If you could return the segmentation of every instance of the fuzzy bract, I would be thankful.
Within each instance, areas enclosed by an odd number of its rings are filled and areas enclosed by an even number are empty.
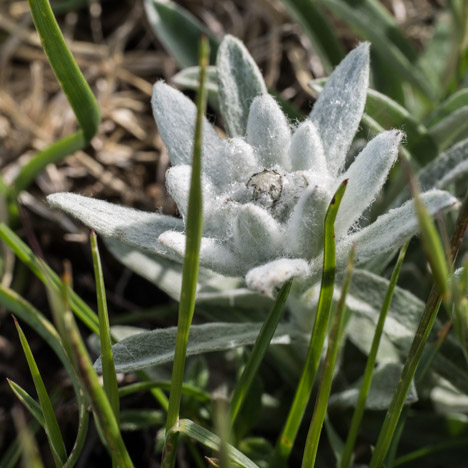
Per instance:
[[[350,180],[336,220],[337,266],[343,268],[351,243],[356,245],[356,263],[363,263],[376,256],[396,249],[417,231],[418,225],[411,202],[382,215],[373,223],[361,229],[358,220],[378,195],[398,155],[402,134],[399,130],[386,131],[373,138],[347,167],[346,158],[364,111],[369,75],[369,43],[363,43],[349,53],[328,79],[309,116],[296,126],[290,123],[276,100],[268,93],[258,68],[241,42],[231,36],[226,36],[219,49],[216,67],[221,112],[228,136],[222,139],[206,119],[203,126],[202,172],[204,229],[200,254],[200,266],[227,276],[244,277],[248,287],[270,297],[286,281],[292,278],[307,279],[316,278],[321,269],[324,216],[333,194],[344,179]],[[185,249],[184,227],[187,211],[196,108],[190,99],[163,81],[155,83],[152,101],[154,116],[160,133],[167,147],[172,166],[166,174],[167,189],[178,206],[182,220],[157,214],[144,213],[72,194],[57,193],[49,197],[50,203],[72,214],[99,233],[141,249],[182,262]],[[421,195],[429,212],[434,213],[457,203],[456,199],[445,191],[431,190]]]

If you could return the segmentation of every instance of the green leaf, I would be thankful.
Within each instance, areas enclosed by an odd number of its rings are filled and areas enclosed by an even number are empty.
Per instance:
[[[434,140],[441,149],[444,149],[460,140],[465,134],[468,127],[468,105],[465,105],[454,110],[429,128],[429,133]]]
[[[320,58],[323,66],[326,72],[330,73],[335,66],[343,59],[345,54],[344,49],[326,15],[318,2],[305,0],[282,0],[292,17],[299,23],[309,39]]]
[[[132,336],[114,345],[113,350],[114,360],[117,372],[128,372],[170,362],[174,359],[174,349],[176,341],[177,330],[174,326],[170,328],[159,329]],[[208,352],[223,351],[237,347],[251,345],[255,342],[261,327],[261,323],[209,323],[191,326],[187,348],[187,356],[197,355]],[[273,341],[274,344],[288,343],[292,340],[305,340],[300,332],[292,330],[290,326],[280,325]],[[101,371],[101,361],[99,358],[94,365],[97,370]]]
[[[271,468],[281,467],[285,466],[293,445],[309,400],[318,368],[327,331],[333,296],[335,276],[336,256],[335,231],[334,226],[339,207],[345,192],[348,180],[344,180],[339,186],[332,199],[327,210],[324,223],[324,246],[322,278],[316,316],[305,363],[302,373],[288,417],[275,447],[275,451],[271,461]]]
[[[23,350],[25,354],[38,396],[42,413],[44,418],[45,430],[55,463],[59,467],[63,465],[67,459],[67,455],[60,428],[57,420],[48,394],[35,360],[33,356],[27,340],[21,328],[15,318],[15,323],[20,339]]]
[[[44,429],[45,426],[45,421],[43,413],[41,407],[24,389],[14,382],[8,379],[6,379],[11,389],[20,401],[28,410],[31,414]]]
[[[218,41],[204,25],[189,12],[184,8],[172,1],[168,0],[145,0],[144,3],[146,14],[149,22],[155,34],[167,50],[175,59],[181,68],[191,67],[198,64],[198,43],[202,34],[206,35],[209,39],[210,43],[211,55],[210,62],[214,63],[215,58],[218,45]]]
[[[219,451],[221,446],[221,441],[219,437],[190,420],[186,419],[181,419],[175,427],[171,428],[170,432],[175,433],[180,432],[191,438],[192,438],[209,448],[215,451]],[[249,468],[258,468],[258,466],[238,450],[232,446],[228,444],[229,459],[240,467]]]
[[[171,381],[149,381],[147,382],[139,382],[132,384],[127,385],[119,388],[119,397],[124,397],[132,394],[138,392],[146,391],[153,388],[160,388],[164,390],[170,390]],[[182,384],[182,393],[187,396],[189,396],[201,402],[207,402],[211,400],[211,396],[210,393],[204,391],[192,385],[188,384]]]
[[[39,34],[44,51],[59,83],[69,102],[78,121],[81,130],[54,143],[46,149],[40,152],[29,161],[20,171],[13,184],[13,193],[17,194],[28,186],[39,172],[49,164],[60,160],[65,156],[85,147],[97,132],[101,119],[100,111],[95,98],[73,57],[66,43],[54,16],[48,0],[29,0],[29,5],[35,26]]]
[[[117,422],[119,421],[119,399],[117,379],[115,369],[112,352],[111,336],[109,322],[104,281],[101,262],[100,259],[96,235],[93,231],[90,236],[96,287],[99,319],[100,335],[99,333],[102,360],[104,389],[111,405]]]

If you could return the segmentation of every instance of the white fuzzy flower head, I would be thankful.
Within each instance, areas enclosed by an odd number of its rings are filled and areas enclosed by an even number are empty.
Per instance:
[[[216,67],[220,108],[229,138],[222,139],[206,119],[203,128],[202,172],[204,228],[200,254],[201,266],[227,276],[243,276],[250,288],[270,296],[283,283],[292,277],[305,278],[317,275],[321,268],[324,216],[333,194],[344,179],[350,180],[336,220],[337,266],[344,266],[350,244],[357,244],[356,263],[363,263],[377,255],[397,248],[418,230],[411,201],[382,216],[366,228],[359,230],[357,221],[379,193],[398,154],[402,133],[394,130],[381,133],[371,140],[346,170],[345,160],[364,111],[369,73],[369,46],[366,42],[351,52],[333,72],[308,117],[294,129],[273,97],[269,95],[258,68],[241,42],[228,35],[219,48]],[[143,213],[71,194],[56,194],[49,197],[51,203],[73,214],[102,235],[112,237],[138,248],[182,262],[185,248],[184,226],[188,202],[196,107],[185,95],[163,82],[154,85],[152,107],[159,131],[167,147],[172,165],[166,175],[167,189],[177,204],[182,220],[161,215]],[[457,202],[446,192],[433,190],[422,195],[432,214]]]

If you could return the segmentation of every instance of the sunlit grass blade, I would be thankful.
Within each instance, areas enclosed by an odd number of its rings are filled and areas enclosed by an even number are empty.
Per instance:
[[[429,214],[420,196],[420,192],[418,184],[411,172],[407,161],[402,158],[409,182],[414,201],[414,205],[419,224],[423,248],[432,270],[432,274],[443,300],[448,303],[450,295],[449,281],[450,275],[450,270],[445,251],[433,220]]]
[[[15,317],[15,324],[24,353],[25,354],[38,396],[41,408],[44,418],[44,426],[52,453],[56,466],[61,467],[65,462],[67,458],[67,454],[59,425],[57,420],[48,394],[35,360],[33,356],[27,340]]]
[[[334,318],[330,333],[327,353],[324,362],[322,377],[319,388],[313,415],[306,441],[302,464],[303,468],[313,467],[314,466],[323,425],[326,415],[334,373],[336,362],[340,348],[345,319],[346,305],[346,298],[350,284],[354,262],[355,248],[353,245],[349,258],[340,298],[336,309]]]
[[[387,314],[392,300],[393,294],[401,269],[409,243],[408,241],[401,249],[390,280],[385,299],[380,312],[373,339],[367,361],[358,398],[349,429],[340,464],[341,468],[349,468],[351,464],[353,452],[355,444],[364,412],[367,398],[372,381],[374,368]]]
[[[21,262],[25,264],[38,279],[47,286],[49,279],[52,281],[54,286],[57,291],[61,290],[61,282],[57,274],[49,267],[36,257],[30,248],[4,223],[0,223],[0,238],[15,254]],[[79,298],[74,291],[70,291],[70,301],[72,309],[79,319],[93,332],[99,335],[99,321],[97,316],[84,301]],[[48,274],[48,278],[44,274],[43,268],[45,268]]]
[[[105,391],[113,409],[117,422],[119,421],[119,400],[118,387],[115,368],[113,359],[111,338],[107,305],[104,281],[98,247],[96,234],[92,231],[90,237],[97,295],[98,310],[100,333],[99,337],[100,339],[102,366],[102,371]]]
[[[21,453],[23,465],[24,467],[33,468],[43,468],[43,464],[40,455],[35,439],[32,432],[26,422],[23,414],[19,408],[15,407],[12,411],[13,420],[18,434],[19,450]]]
[[[75,371],[69,358],[63,346],[61,338],[52,324],[36,309],[27,301],[12,290],[5,287],[0,284],[0,304],[25,322],[40,335],[43,340],[51,347],[64,366],[70,378],[76,394],[79,411],[78,431],[74,445],[64,466],[71,467],[76,463],[83,447],[87,435],[89,416],[87,409],[87,404],[82,390],[79,385]]]
[[[423,353],[424,347],[431,331],[439,309],[442,299],[438,288],[434,285],[427,301],[425,309],[422,316],[403,369],[401,377],[388,410],[376,444],[370,464],[370,468],[377,468],[382,466],[391,443],[411,382],[414,377]],[[457,255],[468,225],[468,193],[467,193],[461,207],[450,242],[450,253],[452,264],[456,259]]]
[[[97,132],[101,119],[100,111],[95,98],[89,86],[83,76],[70,51],[59,28],[48,0],[29,0],[29,5],[35,26],[41,39],[41,44],[58,81],[70,104],[76,117],[81,130],[54,143],[45,150],[40,152],[25,166],[21,169],[13,185],[13,195],[17,194],[28,186],[38,173],[45,168],[47,164],[58,161],[67,155],[85,147]]]
[[[147,391],[153,388],[160,388],[166,390],[170,390],[171,385],[171,381],[149,381],[147,382],[139,382],[127,385],[119,388],[118,391],[120,398],[130,395],[134,393]],[[189,384],[182,384],[182,394],[193,398],[201,402],[207,402],[211,400],[211,395],[209,393]]]
[[[233,426],[259,368],[268,348],[279,322],[283,312],[285,303],[290,292],[292,281],[289,281],[283,285],[276,299],[275,303],[272,307],[263,325],[241,376],[231,399],[229,411],[231,422],[231,426]]]
[[[219,452],[221,442],[220,438],[216,435],[200,426],[192,421],[187,419],[181,419],[176,426],[172,427],[169,433],[182,433],[191,438],[194,439],[202,444],[206,447]],[[232,446],[228,444],[229,456],[230,460],[238,466],[246,468],[258,468],[258,466],[238,450]]]
[[[270,465],[271,468],[277,468],[284,467],[294,444],[312,390],[326,335],[333,297],[335,275],[336,257],[335,232],[334,225],[340,204],[346,190],[347,180],[343,180],[331,201],[325,217],[324,226],[324,253],[322,279],[319,299],[314,326],[312,333],[308,351],[302,374],[285,424],[276,445]]]
[[[121,435],[120,430],[111,405],[104,390],[100,385],[99,378],[93,368],[92,363],[85,346],[80,335],[72,314],[70,311],[66,311],[64,318],[65,326],[70,337],[79,371],[81,383],[87,394],[97,421],[104,437],[109,451],[112,457],[121,468],[130,468],[134,466],[127,451]]]
[[[168,414],[166,424],[167,432],[178,421],[182,387],[189,331],[194,314],[199,265],[199,253],[203,226],[201,176],[201,158],[203,123],[203,117],[206,111],[207,99],[207,91],[205,85],[206,73],[209,57],[209,44],[206,37],[202,37],[200,41],[199,54],[200,69],[199,88],[196,101],[197,106],[191,179],[189,195],[186,228],[186,247],[183,268],[182,288],[178,316],[178,326],[172,377],[172,384],[170,393]],[[170,447],[166,442],[163,458],[162,467],[170,467],[174,465],[177,441],[173,436]]]
[[[44,429],[45,423],[43,412],[39,404],[20,386],[14,382],[9,379],[6,379],[11,389],[21,403],[27,408],[30,413],[38,422]]]

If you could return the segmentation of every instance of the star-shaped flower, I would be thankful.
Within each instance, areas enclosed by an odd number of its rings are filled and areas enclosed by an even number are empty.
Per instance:
[[[201,244],[200,265],[223,275],[244,278],[249,288],[270,296],[287,280],[294,277],[305,279],[317,276],[321,268],[324,216],[330,200],[341,182],[348,178],[348,186],[336,220],[337,266],[343,268],[351,244],[357,245],[356,263],[361,264],[376,256],[399,247],[418,230],[418,225],[411,201],[381,216],[373,223],[361,229],[357,222],[379,193],[397,157],[402,134],[397,130],[383,132],[370,141],[346,169],[346,158],[363,113],[369,76],[369,44],[363,43],[348,55],[328,79],[309,116],[296,127],[288,121],[277,102],[268,92],[257,66],[241,42],[228,35],[220,45],[215,72],[217,76],[220,109],[229,138],[222,139],[206,119],[203,131],[203,199],[204,233]],[[188,200],[196,107],[185,95],[163,82],[156,82],[151,103],[160,134],[167,147],[172,166],[166,173],[167,188],[177,205],[182,218],[142,212],[69,193],[60,193],[49,196],[50,204],[68,212],[102,235],[179,262],[183,261],[185,245],[184,226]],[[445,191],[431,190],[421,195],[430,213],[435,213],[458,202]]]

